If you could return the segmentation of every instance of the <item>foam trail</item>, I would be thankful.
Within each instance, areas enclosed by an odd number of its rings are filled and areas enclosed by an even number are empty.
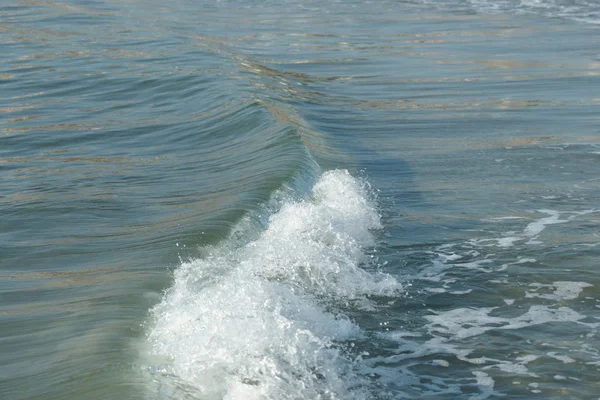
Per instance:
[[[153,368],[162,385],[186,387],[183,392],[205,399],[352,399],[369,398],[367,384],[357,371],[357,366],[340,342],[363,337],[360,327],[338,310],[340,305],[364,306],[368,295],[395,296],[401,288],[394,278],[386,274],[368,272],[360,267],[370,261],[364,250],[375,244],[371,230],[381,228],[379,216],[370,200],[367,188],[347,172],[337,170],[324,173],[314,187],[309,200],[284,202],[279,211],[273,214],[265,231],[255,240],[232,251],[228,242],[205,258],[182,264],[175,273],[174,283],[153,311],[155,321],[149,335],[153,356],[165,359]]]

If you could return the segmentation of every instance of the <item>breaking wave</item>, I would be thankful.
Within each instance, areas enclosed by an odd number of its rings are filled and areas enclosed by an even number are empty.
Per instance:
[[[375,306],[370,296],[397,296],[402,287],[395,278],[377,269],[368,253],[375,243],[373,231],[381,228],[380,220],[366,183],[353,177],[346,170],[324,172],[306,199],[297,200],[287,197],[270,217],[266,227],[253,241],[235,247],[233,238],[208,251],[204,257],[183,263],[175,272],[173,285],[153,310],[154,322],[149,334],[153,359],[152,371],[162,393],[176,393],[213,399],[293,399],[297,398],[350,399],[368,398],[368,380],[359,373],[361,357],[353,351],[353,340],[364,337],[363,330],[343,311],[350,308],[367,308]]]

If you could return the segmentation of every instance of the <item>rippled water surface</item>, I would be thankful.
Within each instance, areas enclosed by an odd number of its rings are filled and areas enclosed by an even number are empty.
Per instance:
[[[485,399],[489,398],[598,399],[600,376],[600,230],[600,4],[594,0],[483,1],[450,0],[360,1],[201,1],[109,0],[7,1],[0,6],[0,399]]]

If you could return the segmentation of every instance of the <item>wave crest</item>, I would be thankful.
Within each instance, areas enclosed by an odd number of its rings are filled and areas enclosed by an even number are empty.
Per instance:
[[[153,368],[165,385],[184,386],[203,398],[246,399],[276,398],[280,399],[309,398],[347,399],[368,397],[365,390],[366,380],[357,372],[356,363],[341,342],[364,337],[361,328],[340,311],[340,307],[352,304],[364,305],[370,295],[394,296],[402,287],[392,276],[379,272],[370,272],[362,268],[371,261],[365,250],[375,244],[372,230],[381,228],[380,220],[365,183],[354,178],[346,171],[335,170],[324,173],[314,187],[308,200],[284,202],[279,211],[273,214],[265,231],[255,240],[233,250],[226,246],[203,258],[182,264],[176,272],[173,286],[153,310],[155,323],[149,334],[153,355],[163,357],[166,362]]]

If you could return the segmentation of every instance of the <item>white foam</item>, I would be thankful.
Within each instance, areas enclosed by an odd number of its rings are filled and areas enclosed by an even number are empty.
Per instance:
[[[539,235],[543,231],[547,225],[563,223],[568,222],[568,220],[560,220],[560,214],[558,211],[550,210],[538,210],[539,212],[550,215],[548,217],[542,218],[527,225],[527,226],[523,232],[525,236],[531,237]]]
[[[534,258],[521,258],[516,262],[512,264],[532,263],[536,262],[538,261]]]
[[[517,357],[516,362],[512,362],[507,360],[493,360],[499,363],[491,365],[482,368],[486,370],[496,368],[504,372],[521,375],[534,377],[538,377],[538,375],[529,371],[526,365],[538,359],[540,357],[533,355],[524,355],[526,356]]]
[[[449,338],[459,339],[463,339],[474,336],[480,335],[492,330],[520,329],[532,326],[553,322],[577,322],[585,318],[585,316],[567,307],[552,308],[540,305],[535,305],[530,307],[528,311],[520,316],[512,318],[497,317],[488,315],[497,307],[483,308],[459,308],[440,313],[433,315],[426,316],[426,320],[430,321],[428,327],[431,333],[441,333]]]
[[[524,355],[526,356],[517,357],[517,360],[524,364],[526,364],[534,361],[538,359],[539,359],[539,357],[535,355]]]
[[[577,361],[576,360],[568,356],[564,355],[560,355],[556,352],[549,352],[546,354],[550,357],[563,362],[563,363],[568,364],[574,363]]]
[[[547,217],[540,218],[526,225],[521,233],[511,231],[503,233],[504,236],[495,238],[475,239],[471,239],[467,241],[471,246],[478,247],[482,246],[487,247],[493,246],[494,247],[507,248],[512,247],[519,242],[524,242],[528,245],[539,245],[544,243],[539,238],[540,234],[545,230],[548,225],[560,224],[569,222],[580,216],[600,212],[596,209],[592,209],[580,211],[561,211],[542,209],[536,211],[548,215]],[[505,217],[496,217],[482,220],[488,222],[495,222],[507,220],[516,220],[522,218],[514,216],[507,216]],[[563,214],[571,214],[569,217],[560,219]]]
[[[493,388],[495,383],[493,379],[488,375],[484,372],[480,371],[473,371],[473,376],[475,374],[476,378],[477,385],[485,387],[491,389]]]
[[[480,366],[480,371],[487,371],[491,369],[497,369],[506,373],[535,377],[540,377],[528,369],[529,364],[539,359],[539,355],[531,354],[522,355],[513,360],[484,357],[469,357],[474,349],[464,348],[462,344],[469,342],[468,338],[484,334],[496,330],[516,330],[549,323],[574,323],[586,326],[591,326],[583,320],[587,317],[567,307],[550,307],[539,305],[533,305],[524,314],[511,318],[491,315],[496,308],[460,308],[425,317],[430,322],[426,326],[428,333],[433,336],[423,345],[419,355],[425,354],[425,349],[432,353],[441,353],[454,354],[459,360]],[[563,362],[568,363],[575,361],[569,357],[550,352],[547,355]],[[487,392],[483,389],[482,395]],[[482,375],[482,379],[486,378]]]
[[[524,217],[514,216],[506,216],[502,217],[495,217],[487,219],[484,219],[484,221],[497,221],[510,220],[521,219]]]
[[[481,400],[489,398],[495,395],[500,395],[494,390],[495,382],[489,375],[482,371],[473,371],[472,373],[475,377],[477,386],[478,386],[481,393],[477,395],[472,396],[469,398],[476,400]]]
[[[463,295],[468,294],[474,291],[472,290],[474,289],[468,289],[466,290],[458,291],[454,291],[450,292],[450,294],[457,295]]]
[[[521,375],[537,377],[537,375],[530,372],[524,363],[513,363],[508,361],[504,361],[497,364],[485,367],[485,369],[496,368],[502,371],[507,373]]]
[[[566,2],[558,0],[522,0],[518,2],[511,1],[487,0],[469,0],[469,2],[476,10],[487,13],[507,12],[521,14],[536,14],[552,18],[560,17],[577,21],[589,24],[600,24],[600,15],[596,2],[583,0]]]
[[[379,217],[370,199],[367,188],[346,171],[331,171],[322,175],[313,190],[310,200],[284,203],[280,210],[271,216],[267,229],[256,239],[236,249],[226,243],[203,258],[182,264],[175,272],[173,285],[153,310],[154,324],[149,333],[149,341],[152,346],[153,369],[162,385],[173,387],[185,386],[192,396],[209,399],[293,399],[301,392],[303,398],[333,398],[358,399],[368,397],[363,386],[367,382],[355,370],[355,361],[337,343],[363,337],[362,330],[339,311],[338,304],[364,306],[369,295],[397,296],[402,287],[392,276],[363,269],[370,262],[364,251],[375,243],[371,230],[381,228]]]
[[[445,293],[447,290],[443,288],[427,288],[425,289],[427,292],[434,293]]]
[[[509,237],[505,237],[498,239],[497,240],[498,246],[501,247],[509,247],[513,246],[515,242],[522,240],[522,238],[518,237],[511,236]]]
[[[583,290],[585,288],[594,286],[592,284],[585,282],[561,281],[557,281],[551,285],[533,284],[529,284],[535,288],[534,291],[527,291],[525,297],[530,298],[540,298],[560,301],[577,299]],[[553,293],[537,293],[542,288],[554,288]]]
[[[489,259],[479,259],[481,260],[470,261],[472,262],[458,263],[454,264],[455,266],[468,269],[477,270],[483,272],[492,272],[493,270],[489,268],[482,267],[482,265],[493,263],[493,260]]]

